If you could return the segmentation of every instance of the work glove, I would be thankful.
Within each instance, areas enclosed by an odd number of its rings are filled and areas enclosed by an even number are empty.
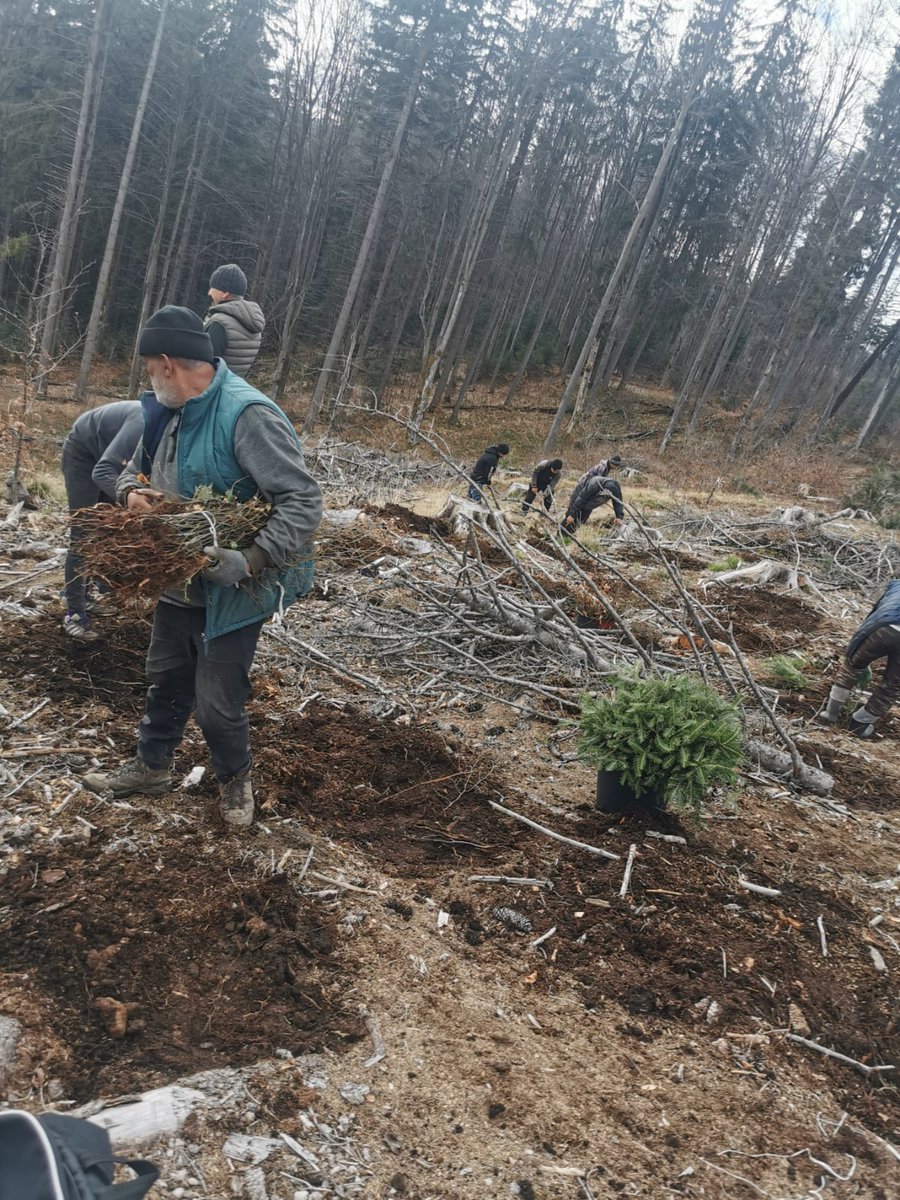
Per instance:
[[[212,561],[202,572],[203,579],[223,587],[236,586],[251,575],[248,561],[244,553],[238,550],[212,546],[206,546],[202,552]]]

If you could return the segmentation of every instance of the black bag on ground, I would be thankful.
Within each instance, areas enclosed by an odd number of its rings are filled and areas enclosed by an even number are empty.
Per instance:
[[[0,1200],[141,1200],[160,1176],[158,1170],[149,1162],[117,1158],[113,1155],[107,1130],[86,1120],[53,1113],[36,1116],[20,1110],[0,1111]],[[138,1178],[117,1184],[113,1182],[115,1163],[127,1164]]]

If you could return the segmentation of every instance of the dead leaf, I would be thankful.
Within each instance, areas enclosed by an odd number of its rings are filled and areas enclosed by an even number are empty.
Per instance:
[[[57,883],[66,877],[67,872],[63,869],[59,868],[47,869],[41,872],[41,880],[47,884],[53,884]]]

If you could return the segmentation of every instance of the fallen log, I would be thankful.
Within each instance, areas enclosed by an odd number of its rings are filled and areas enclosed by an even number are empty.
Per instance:
[[[762,768],[780,775],[793,775],[794,781],[802,787],[820,796],[828,796],[834,785],[833,777],[821,770],[803,763],[797,771],[790,755],[756,739],[748,739],[744,745],[750,757]]]

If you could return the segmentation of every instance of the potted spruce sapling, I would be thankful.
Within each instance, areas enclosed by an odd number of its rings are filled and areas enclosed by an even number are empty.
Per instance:
[[[709,788],[735,786],[742,742],[736,703],[725,701],[710,687],[686,673],[661,677],[624,673],[615,678],[611,691],[600,696],[584,696],[579,723],[578,756],[598,770],[597,805],[602,812],[620,812],[635,809],[697,810]]]

